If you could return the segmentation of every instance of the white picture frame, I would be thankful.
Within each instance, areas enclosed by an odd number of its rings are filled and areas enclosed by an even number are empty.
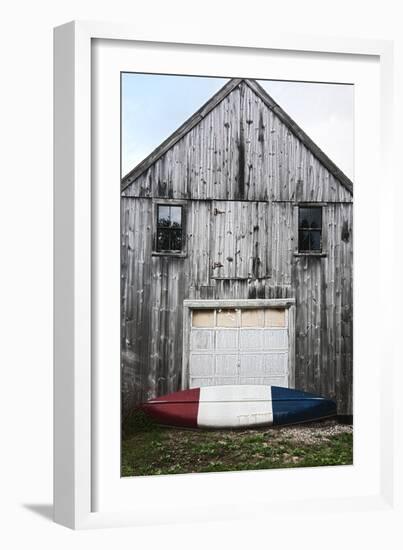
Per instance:
[[[384,289],[391,280],[383,258],[394,251],[393,241],[379,243],[382,235],[381,223],[389,217],[394,194],[393,184],[385,186],[383,198],[371,196],[382,161],[384,181],[392,182],[391,154],[393,45],[386,41],[331,38],[274,34],[251,41],[238,36],[233,41],[205,34],[202,44],[184,32],[180,35],[151,36],[128,25],[84,22],[72,22],[55,29],[55,104],[55,276],[54,491],[55,521],[75,529],[112,526],[261,517],[268,513],[297,513],[303,500],[306,513],[317,514],[325,506],[329,511],[355,510],[371,513],[384,510],[394,513],[393,422],[393,401],[388,390],[397,358],[393,348],[387,346],[388,334],[384,326],[378,328],[378,343],[368,352],[362,345],[371,330],[366,321],[364,298],[354,295],[364,328],[359,326],[355,335],[361,364],[366,360],[371,367],[373,380],[360,369],[355,372],[355,400],[359,385],[365,382],[367,394],[378,401],[371,426],[364,416],[371,404],[364,396],[358,400],[364,407],[355,411],[355,465],[351,467],[308,469],[304,472],[288,471],[167,476],[126,480],[122,488],[118,466],[120,432],[116,422],[119,372],[105,367],[106,360],[116,360],[116,346],[98,347],[109,321],[119,330],[118,304],[113,302],[119,282],[119,241],[114,240],[120,189],[98,192],[98,178],[121,178],[113,161],[101,175],[94,153],[110,144],[112,156],[120,155],[120,143],[103,141],[106,128],[113,127],[111,134],[116,137],[116,107],[99,121],[99,108],[116,90],[105,85],[105,97],[93,100],[99,80],[133,63],[142,72],[175,72],[182,63],[185,75],[191,54],[195,74],[208,74],[202,69],[216,61],[213,71],[218,71],[226,56],[235,54],[238,65],[242,57],[262,76],[279,78],[286,59],[294,57],[327,70],[327,74],[353,74],[355,69],[346,66],[360,55],[361,71],[354,82],[361,91],[357,97],[356,180],[369,182],[366,188],[358,186],[355,202],[365,201],[366,208],[359,211],[357,224],[359,244],[356,255],[356,265],[370,266],[372,259],[375,284],[360,280],[360,294],[366,299],[372,295],[371,306],[375,312],[390,311],[391,307]],[[364,116],[372,99],[376,106],[371,128],[380,139],[369,143],[368,124]],[[177,494],[170,505],[156,504],[150,496],[159,490]],[[369,237],[362,233],[369,228],[374,211],[377,217],[371,233],[372,252],[365,244]],[[366,459],[363,452],[372,428],[377,434]],[[196,490],[201,497],[198,503],[183,502],[184,495]],[[110,208],[111,231],[98,222]],[[226,498],[215,497],[211,503],[211,489],[220,487]],[[158,53],[169,47],[169,57],[155,61],[154,53]],[[271,55],[273,63],[270,71],[262,65],[266,55]],[[272,495],[258,490],[269,480]],[[380,349],[386,349],[380,371]],[[365,158],[374,160],[370,169],[365,163]],[[94,73],[102,63],[102,76]],[[105,411],[111,411],[112,420]]]

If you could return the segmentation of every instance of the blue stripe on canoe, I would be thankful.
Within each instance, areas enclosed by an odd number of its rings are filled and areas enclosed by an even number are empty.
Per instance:
[[[280,387],[271,386],[273,413],[273,424],[287,424],[300,422],[317,420],[322,418],[336,415],[337,411],[336,404],[334,401],[323,397],[298,390]]]

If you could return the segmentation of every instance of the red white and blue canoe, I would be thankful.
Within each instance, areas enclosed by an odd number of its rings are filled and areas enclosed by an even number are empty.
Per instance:
[[[290,424],[318,420],[336,415],[336,403],[327,398],[297,390],[274,386],[260,385],[223,385],[221,386],[209,386],[180,391],[156,398],[144,403],[141,408],[144,412],[160,424],[180,427],[203,428],[238,428]]]

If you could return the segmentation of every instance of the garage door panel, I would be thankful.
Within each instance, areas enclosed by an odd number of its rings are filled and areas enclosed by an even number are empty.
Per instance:
[[[267,370],[264,356],[260,355],[248,354],[242,354],[240,358],[239,374],[241,378],[249,376],[263,376],[267,374]]]
[[[238,380],[237,376],[228,376],[224,377],[216,376],[215,378],[214,385],[233,385],[238,384]]]
[[[234,307],[230,309],[208,309],[208,316],[194,315],[190,333],[189,372],[189,387],[235,384],[258,384],[288,387],[288,347],[289,343],[288,328],[288,313],[284,310],[269,311],[263,308],[249,310]]]
[[[196,350],[205,350],[210,351],[214,349],[214,331],[197,329],[193,329],[191,332],[190,347],[191,351]]]
[[[238,330],[236,329],[234,330],[228,329],[224,330],[217,330],[216,339],[216,350],[234,350],[238,349]]]
[[[192,314],[192,327],[214,328],[214,309],[210,309],[206,310],[194,310]]]
[[[265,313],[265,326],[270,327],[286,327],[286,313],[284,309],[272,309],[268,308]]]
[[[240,359],[240,377],[259,376],[285,376],[287,373],[287,365],[288,359],[287,354],[282,354],[271,353],[267,354],[241,354]]]
[[[243,379],[243,384],[260,385],[267,385],[283,387],[288,387],[288,377],[275,377],[269,376],[271,377],[248,377]]]
[[[216,376],[238,376],[238,358],[237,354],[227,354],[223,355],[217,354],[216,357],[216,361],[215,372]]]
[[[191,376],[214,376],[214,354],[191,354]]]
[[[288,335],[286,330],[272,330],[268,329],[262,331],[262,337],[263,341],[262,345],[262,349],[288,349]]]
[[[263,349],[263,331],[258,329],[240,329],[240,350],[259,350]]]

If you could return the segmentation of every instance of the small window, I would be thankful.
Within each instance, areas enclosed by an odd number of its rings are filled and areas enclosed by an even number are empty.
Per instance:
[[[214,310],[208,310],[201,309],[203,310],[193,310],[192,315],[192,326],[199,328],[213,328],[215,320],[214,319]]]
[[[157,205],[157,229],[156,248],[157,252],[181,252],[183,247],[183,219],[182,206],[170,205],[165,204],[163,205]]]
[[[298,228],[298,250],[303,253],[310,252],[322,252],[322,207],[318,207],[299,207]]]
[[[217,326],[222,327],[238,327],[239,322],[238,319],[238,309],[219,309],[217,312]]]
[[[271,309],[266,309],[265,314],[265,327],[286,327],[285,310],[283,309],[277,309],[269,308]]]
[[[263,327],[264,313],[264,309],[243,309],[242,312],[242,327]]]

